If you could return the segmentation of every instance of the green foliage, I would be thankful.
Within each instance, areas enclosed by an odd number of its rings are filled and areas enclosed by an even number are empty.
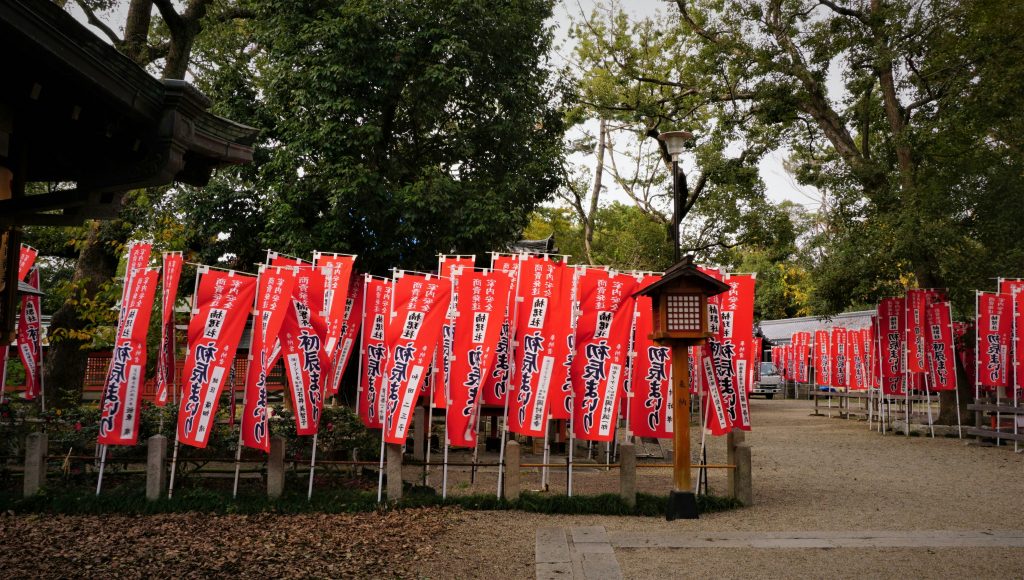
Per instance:
[[[364,512],[425,507],[454,506],[472,510],[498,511],[511,510],[548,514],[664,516],[668,497],[638,494],[636,507],[630,507],[617,495],[573,496],[527,493],[512,502],[496,498],[492,494],[450,497],[445,499],[433,494],[411,494],[396,503],[377,503],[375,492],[342,487],[315,491],[311,500],[307,500],[305,488],[294,479],[282,499],[272,500],[261,494],[240,494],[238,499],[232,499],[230,492],[193,487],[176,490],[174,498],[147,502],[142,487],[122,485],[96,496],[94,490],[45,491],[36,497],[24,498],[12,493],[0,493],[0,510],[17,514],[32,513],[61,514],[145,514],[199,512],[217,514],[294,513],[337,513]],[[697,497],[699,513],[709,513],[738,508],[742,506],[736,499],[702,495]]]
[[[209,254],[231,253],[242,263],[253,259],[262,244],[298,255],[317,249],[359,253],[361,268],[378,274],[393,266],[428,269],[435,265],[437,252],[484,253],[518,237],[534,207],[551,195],[561,181],[562,88],[545,63],[552,36],[544,22],[551,16],[551,1],[497,2],[470,0],[385,3],[363,1],[298,3],[281,1],[242,3],[256,14],[249,21],[213,28],[197,48],[201,67],[196,81],[217,101],[219,110],[261,129],[254,166],[225,173],[202,193],[187,193],[186,201],[200,209],[185,216],[197,242],[204,240]]]

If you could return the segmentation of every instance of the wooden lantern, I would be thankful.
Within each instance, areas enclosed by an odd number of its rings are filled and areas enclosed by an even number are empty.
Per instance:
[[[709,330],[707,299],[730,289],[729,285],[698,270],[691,255],[686,257],[666,272],[659,281],[638,292],[634,296],[649,296],[652,301],[654,325],[650,338],[658,343],[672,346],[674,449],[674,488],[671,492],[666,515],[669,520],[680,518],[697,519],[696,501],[691,484],[690,441],[689,433],[690,413],[689,377],[691,371],[686,347],[702,344],[712,334]]]

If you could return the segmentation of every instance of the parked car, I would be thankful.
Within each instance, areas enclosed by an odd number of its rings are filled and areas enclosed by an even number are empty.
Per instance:
[[[782,378],[777,372],[772,362],[762,362],[760,366],[760,375],[759,380],[755,382],[751,394],[756,395],[762,395],[767,399],[773,399],[776,394],[781,392],[782,388]]]

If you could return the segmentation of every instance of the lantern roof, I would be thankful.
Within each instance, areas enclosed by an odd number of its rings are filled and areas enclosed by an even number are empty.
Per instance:
[[[694,285],[707,296],[714,296],[730,290],[730,286],[726,283],[702,272],[694,264],[692,255],[688,255],[666,271],[660,280],[635,293],[634,296],[655,296],[660,294],[677,282],[684,280],[688,283]]]

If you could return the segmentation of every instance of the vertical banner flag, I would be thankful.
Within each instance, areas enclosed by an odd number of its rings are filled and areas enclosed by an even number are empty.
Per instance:
[[[754,360],[753,367],[755,372],[754,375],[754,381],[759,383],[761,376],[761,364],[763,360],[763,337],[754,337]]]
[[[612,440],[617,416],[616,410],[625,368],[634,299],[631,295],[636,291],[637,280],[632,276],[592,268],[581,271],[578,283],[580,310],[576,333],[576,352],[570,373],[573,379],[574,408],[572,427],[575,437],[585,440],[607,442]]]
[[[385,341],[390,351],[386,375],[387,387],[384,437],[385,443],[404,444],[422,381],[426,374],[432,361],[441,333],[441,328],[450,303],[452,284],[448,278],[397,271],[394,279],[392,321],[387,327]]]
[[[131,276],[135,273],[147,267],[150,257],[152,248],[152,244],[148,242],[132,242],[129,246],[127,255],[124,282],[122,289],[122,304],[119,316],[123,317],[125,313],[124,303],[130,286]]]
[[[327,322],[324,315],[323,304],[325,277],[323,268],[299,268],[296,273],[296,280],[290,307],[286,307],[286,311],[279,335],[282,356],[290,387],[290,398],[295,419],[297,435],[313,435],[317,433],[325,396],[327,378],[331,376],[329,359],[326,353],[325,337],[327,330]]]
[[[125,277],[131,282],[123,306],[124,315],[118,325],[115,343],[101,401],[101,414],[97,440],[100,445],[135,445],[138,439],[141,393],[145,378],[147,335],[157,284],[159,269],[151,268],[142,268]]]
[[[846,350],[849,361],[848,382],[851,390],[863,390],[867,388],[864,367],[863,344],[860,329],[847,330],[847,348]]]
[[[953,390],[957,388],[953,342],[953,333],[951,313],[951,307],[949,302],[937,302],[926,305],[926,335],[928,371],[931,377],[931,388],[936,391]]]
[[[510,255],[492,254],[492,269],[505,272],[512,277],[513,297],[502,323],[493,368],[485,379],[482,404],[490,406],[504,406],[512,373],[513,337],[515,332],[518,300],[521,295],[519,291],[519,274],[521,270],[521,261],[524,256],[518,254]]]
[[[327,328],[325,339],[325,353],[333,359],[341,337],[345,314],[349,305],[347,300],[356,256],[343,254],[330,254],[319,252],[314,252],[314,266],[321,271],[324,277],[324,304],[322,308],[314,306],[313,310],[321,310],[325,313]],[[328,385],[332,388],[328,390],[333,392],[333,385]]]
[[[162,275],[161,306],[162,306],[161,335],[155,382],[156,389],[155,404],[162,407],[166,405],[168,397],[168,392],[176,383],[175,369],[176,365],[176,351],[174,316],[174,310],[183,262],[183,255],[179,252],[165,252],[162,257],[163,266]]]
[[[434,392],[430,404],[437,408],[446,408],[446,392],[454,332],[455,323],[454,319],[459,297],[458,290],[460,286],[457,279],[460,273],[464,271],[468,272],[474,268],[475,256],[443,255],[439,257],[439,274],[450,279],[455,290],[452,296],[449,307],[442,330],[441,347],[437,357],[437,363],[431,376],[430,385],[424,384],[425,390],[428,386]]]
[[[905,392],[904,362],[902,342],[905,336],[905,327],[904,298],[888,298],[881,300],[878,309],[879,351],[883,394],[890,396],[903,396]]]
[[[801,383],[805,383],[809,382],[808,367],[808,361],[810,357],[810,332],[798,332],[793,335],[792,339],[795,350],[794,354],[796,362],[795,367],[795,380]]]
[[[556,358],[555,353],[557,345],[552,336],[554,330],[553,309],[558,302],[565,264],[553,261],[548,257],[531,257],[522,261],[520,276],[519,296],[523,299],[516,306],[518,310],[514,359],[515,369],[513,384],[517,385],[510,400],[507,420],[510,432],[533,436],[544,436],[548,414],[548,401]]]
[[[477,271],[470,267],[462,270],[457,280],[456,294],[459,298],[456,311],[453,317],[454,325],[448,373],[449,400],[447,406],[447,443],[452,446],[475,448],[477,439],[477,421],[480,397],[480,390],[493,362],[505,313],[510,300],[512,279],[508,273],[499,271]]]
[[[925,326],[926,306],[928,302],[929,291],[922,289],[909,289],[906,293],[907,336],[906,340],[907,348],[907,370],[912,373],[926,372],[925,347]]]
[[[343,375],[351,356],[360,327],[363,305],[363,299],[364,283],[363,279],[357,276],[353,276],[350,281],[350,286],[348,291],[342,320],[339,345],[332,360],[331,366],[333,378],[328,386],[327,395],[332,396],[338,393]]]
[[[561,269],[562,279],[557,301],[552,308],[553,326],[550,336],[555,345],[555,362],[551,380],[552,390],[549,396],[550,416],[555,419],[564,420],[571,418],[572,412],[571,404],[572,384],[570,372],[575,351],[575,335],[577,308],[578,276],[580,268],[567,266]]]
[[[670,346],[657,344],[649,338],[654,326],[651,298],[647,296],[637,296],[636,301],[637,319],[635,333],[631,383],[632,396],[629,401],[630,428],[634,435],[641,437],[668,438],[673,437],[672,412],[672,350]],[[661,276],[649,275],[641,279],[635,291],[639,291],[660,280]],[[697,375],[697,367],[691,366],[691,375]],[[688,350],[687,355],[693,357]]]
[[[702,401],[702,408],[704,412],[703,422],[707,431],[714,436],[726,435],[732,428],[723,398],[723,394],[718,380],[719,374],[719,358],[714,353],[722,347],[715,337],[710,337],[703,347],[701,362],[702,379],[704,386],[704,393]]]
[[[1010,365],[1011,369],[1011,385],[1018,389],[1024,386],[1024,350],[1024,279],[1000,279],[998,287],[1000,293],[1011,296],[1012,321],[1011,360]]]
[[[1008,387],[1009,383],[1008,376],[1008,367],[1012,319],[1012,303],[1010,295],[985,292],[978,292],[978,308],[976,324],[978,336],[977,344],[978,362],[977,374],[979,385],[988,388]]]
[[[196,447],[206,448],[225,380],[229,377],[239,342],[250,312],[256,290],[256,277],[231,271],[210,271],[204,265],[197,273],[199,280],[188,331],[188,351],[183,370],[182,398],[179,411],[177,432],[179,442]]]
[[[751,389],[750,379],[753,356],[753,314],[756,279],[755,274],[726,274],[720,278],[731,287],[728,291],[718,296],[721,324],[719,336],[722,343],[733,345],[731,366],[733,370],[737,396],[733,402],[736,406],[748,407],[747,394]],[[736,413],[738,420],[744,430],[749,429],[749,423],[742,423],[743,418],[749,418],[749,411],[737,408]]]
[[[697,395],[703,392],[702,370],[702,360],[703,346],[688,347],[688,360],[691,370],[689,378],[689,386],[691,395]],[[670,378],[670,391],[672,390],[671,375],[671,365],[669,370]],[[669,397],[669,404],[672,405],[672,397]]]
[[[297,267],[308,266],[311,264],[299,258],[282,255],[269,249],[266,261],[266,264],[272,267],[283,267],[290,266]]]
[[[262,265],[259,273],[248,365],[245,380],[245,390],[244,405],[241,423],[242,442],[244,446],[269,452],[269,431],[267,421],[267,399],[266,378],[271,369],[273,351],[287,311],[290,307],[295,284],[295,272],[289,268],[270,268]]]
[[[831,384],[830,372],[831,368],[830,351],[831,353],[830,336],[828,330],[816,330],[814,333],[814,362],[815,384],[821,386],[827,386]]]
[[[30,246],[23,244],[20,247],[19,256],[18,281],[24,281],[35,262],[38,255],[38,250]]]
[[[832,348],[832,365],[830,374],[833,379],[831,386],[836,387],[849,387],[849,355],[847,351],[848,346],[847,333],[847,329],[839,327],[835,327],[831,330]]]
[[[367,428],[382,429],[384,414],[384,372],[388,361],[385,334],[390,318],[392,286],[392,280],[367,275],[364,279],[364,306],[362,314],[361,349],[358,395],[360,419]]]
[[[22,296],[21,310],[19,318],[16,345],[25,373],[25,398],[30,400],[34,399],[41,394],[42,388],[41,301],[39,296],[34,294]],[[28,284],[37,290],[40,288],[39,269],[34,267],[30,272]]]

